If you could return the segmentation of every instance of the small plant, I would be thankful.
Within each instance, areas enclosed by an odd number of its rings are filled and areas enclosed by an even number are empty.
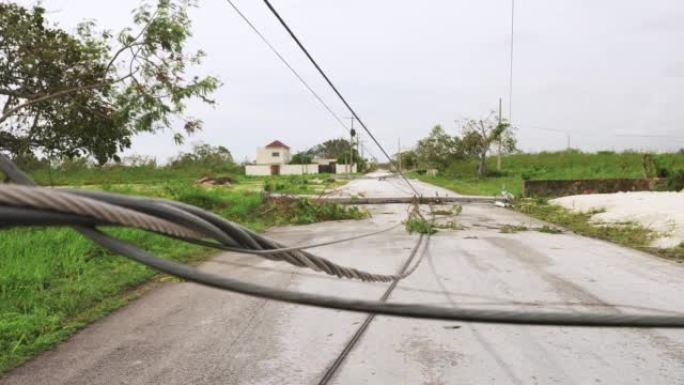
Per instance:
[[[680,191],[684,190],[684,169],[680,169],[676,171],[674,171],[670,174],[667,179],[667,187],[669,191]]]
[[[506,224],[502,226],[501,227],[499,232],[502,233],[517,233],[523,231],[527,231],[528,229],[526,226],[522,225],[516,225]]]
[[[464,230],[465,228],[464,226],[458,223],[454,220],[445,223],[439,224],[440,223],[433,225],[436,229],[457,230]]]
[[[433,215],[444,216],[456,216],[460,215],[463,209],[462,205],[457,204],[453,204],[449,209],[436,209],[431,211],[432,216]]]
[[[563,232],[561,229],[554,227],[546,225],[544,225],[536,229],[538,232],[552,234],[559,234]]]
[[[416,215],[411,215],[405,223],[405,227],[409,234],[417,233],[422,234],[433,234],[437,232],[437,230],[433,223],[421,217]]]

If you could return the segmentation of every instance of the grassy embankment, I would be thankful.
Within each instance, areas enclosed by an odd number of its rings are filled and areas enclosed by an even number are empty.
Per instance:
[[[434,177],[414,174],[413,176],[423,181],[447,188],[463,194],[482,195],[494,195],[500,193],[503,188],[519,197],[524,179],[581,179],[604,178],[636,178],[643,177],[643,154],[635,152],[612,153],[614,152],[582,153],[575,151],[557,152],[513,155],[504,158],[504,168],[502,173],[484,178],[479,178],[475,175],[476,165],[474,161],[455,163],[441,175]],[[674,248],[666,249],[653,248],[648,245],[658,237],[657,233],[636,223],[630,222],[606,225],[592,222],[590,217],[599,212],[575,213],[556,205],[552,205],[543,199],[526,199],[517,201],[515,209],[530,216],[556,224],[582,235],[610,241],[621,245],[646,251],[659,256],[680,262],[684,262],[684,244]],[[684,150],[676,153],[657,154],[656,158],[660,165],[674,170],[684,168]],[[495,169],[496,158],[492,157],[488,159],[489,169]]]
[[[519,197],[522,192],[522,184],[524,179],[583,179],[606,178],[639,178],[644,176],[643,165],[643,154],[636,152],[625,152],[619,153],[611,152],[583,153],[576,151],[560,151],[510,155],[503,158],[503,168],[501,172],[493,172],[491,176],[479,179],[476,175],[477,162],[474,160],[454,162],[448,169],[443,171],[436,177],[415,174],[411,175],[426,182],[441,186],[463,194],[472,195],[496,195],[504,189]],[[657,154],[656,158],[661,165],[673,169],[684,168],[684,150],[676,153]],[[489,170],[496,170],[496,157],[489,157],[487,162]]]
[[[165,279],[154,271],[120,256],[113,255],[69,229],[34,229],[23,228],[0,230],[0,373],[15,367],[34,355],[58,343],[89,323],[126,304],[152,285],[141,285],[155,278],[153,282]],[[256,230],[262,230],[270,226],[288,224],[302,224],[331,219],[351,219],[365,217],[365,213],[357,209],[331,204],[320,204],[304,201],[274,203],[265,200],[261,191],[265,185],[273,184],[273,190],[291,193],[316,193],[328,183],[337,184],[342,182],[318,181],[308,177],[247,178],[240,176],[232,177],[238,182],[231,186],[200,186],[191,184],[201,173],[197,170],[141,167],[137,168],[108,167],[91,169],[52,171],[52,183],[56,185],[87,185],[87,188],[168,198],[200,206]],[[185,262],[197,262],[211,255],[216,251],[187,244],[143,231],[111,228],[106,231],[163,257]],[[48,184],[50,179],[47,170],[32,171],[32,175],[40,184]]]

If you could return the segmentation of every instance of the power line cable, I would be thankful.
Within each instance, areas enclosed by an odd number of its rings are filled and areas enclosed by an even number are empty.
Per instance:
[[[240,10],[231,0],[226,0],[240,17],[251,29],[269,48],[279,59],[318,101],[344,129],[347,134],[349,132],[349,128],[345,125],[343,121],[322,98],[293,67],[275,47]]]
[[[264,0],[265,4],[296,43],[321,75],[326,81],[354,117],[357,120],[364,130],[375,143],[387,159],[392,164],[392,158],[360,118],[356,112],[347,101],[309,52],[304,46],[288,25],[268,0]],[[419,193],[410,181],[406,177],[399,168],[398,172],[404,180],[412,189],[416,196],[420,195]]]
[[[525,325],[639,327],[684,328],[684,315],[603,313],[585,312],[540,312],[458,308],[411,303],[390,303],[291,291],[268,287],[221,276],[200,270],[194,267],[157,257],[140,249],[133,245],[102,232],[84,214],[71,214],[78,218],[71,223],[65,218],[51,217],[63,225],[68,224],[90,239],[110,250],[163,272],[200,284],[233,292],[291,303],[343,310],[407,317],[471,322],[517,324]],[[199,208],[176,202],[106,193],[83,192],[84,196],[114,196],[110,204],[117,199],[131,204],[126,207],[149,215],[155,213],[162,218],[194,230],[203,229],[209,234],[213,231],[210,226],[205,229],[204,222],[222,230],[232,229],[230,236],[236,239],[247,237],[241,244],[243,248],[276,248],[277,244],[240,226]],[[33,181],[5,156],[0,153],[0,170],[12,181],[19,184],[36,185]],[[17,225],[7,221],[4,214],[0,212],[0,225]],[[42,211],[49,213],[52,211],[43,209],[33,215],[34,219],[41,217]],[[426,253],[424,248],[417,265]],[[23,208],[19,210],[29,213],[30,209]],[[149,202],[164,202],[153,206]],[[406,270],[401,276],[410,273]],[[70,193],[77,196],[72,189]],[[307,265],[301,262],[300,267]],[[413,255],[418,249],[414,248]]]

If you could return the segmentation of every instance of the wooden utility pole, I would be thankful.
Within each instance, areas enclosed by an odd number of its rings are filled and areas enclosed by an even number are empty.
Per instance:
[[[360,161],[362,157],[362,155],[360,151],[360,134],[358,131],[356,134],[356,147],[357,161]],[[358,163],[357,164],[357,172],[360,172],[359,167],[360,167]]]
[[[402,154],[401,149],[400,138],[398,138],[398,168],[400,173],[402,170]]]
[[[351,118],[350,116],[351,124],[350,135],[350,139],[349,146],[350,144],[349,157],[347,168],[348,173],[351,174],[353,170],[353,158],[354,142],[354,138],[356,134],[355,130],[354,129],[354,122],[355,118],[352,116]]]
[[[498,146],[497,167],[497,171],[501,171],[501,166],[502,158],[501,160],[502,152],[502,137],[503,133],[502,132],[499,136],[498,141]],[[503,99],[499,98],[498,120],[499,127],[502,123],[502,100]]]

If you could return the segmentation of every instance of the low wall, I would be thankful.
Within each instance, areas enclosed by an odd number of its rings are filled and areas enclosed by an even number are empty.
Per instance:
[[[318,164],[290,164],[286,165],[280,165],[280,175],[293,175],[314,174],[318,174]]]
[[[245,174],[249,176],[267,176],[271,174],[271,169],[270,165],[246,165],[245,168]]]
[[[341,164],[337,164],[335,168],[336,174],[340,174],[355,173],[357,172],[357,166],[356,164],[349,166],[351,165]]]
[[[651,179],[595,179],[573,180],[532,180],[523,182],[523,196],[528,197],[553,197],[575,195],[637,191],[650,191],[654,190],[663,183],[662,179],[655,178]]]

